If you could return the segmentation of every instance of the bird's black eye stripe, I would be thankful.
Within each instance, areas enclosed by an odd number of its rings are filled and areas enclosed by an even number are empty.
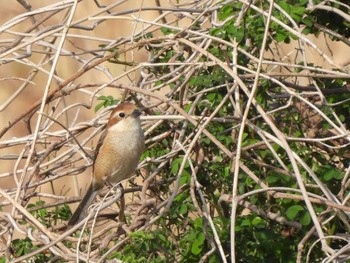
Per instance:
[[[124,112],[120,112],[119,115],[120,118],[124,118],[125,117],[125,113]]]

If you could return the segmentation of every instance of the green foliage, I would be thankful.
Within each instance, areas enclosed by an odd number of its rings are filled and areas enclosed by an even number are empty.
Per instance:
[[[53,209],[41,208],[46,204],[44,200],[40,200],[34,203],[28,204],[27,208],[33,211],[30,213],[44,225],[48,227],[52,226],[57,225],[58,221],[68,221],[71,217],[72,213],[68,205],[64,203],[62,206],[54,207]],[[33,241],[27,237],[21,239],[16,239],[12,240],[11,244],[11,248],[15,256],[18,257],[25,255],[36,250],[41,247],[34,246]],[[50,257],[52,257],[51,253],[42,252],[37,254],[32,258],[33,262],[44,263],[49,261]],[[22,224],[24,225],[28,222],[22,221]],[[0,262],[2,260],[0,257]]]
[[[302,205],[293,205],[289,207],[286,212],[286,215],[289,220],[298,221],[303,225],[305,225],[305,226],[309,224],[311,219],[309,214]],[[299,216],[299,220],[297,220],[298,218]]]
[[[162,228],[159,228],[155,231],[138,231],[130,234],[131,241],[120,251],[112,254],[110,259],[116,258],[128,262],[175,262],[176,256],[179,252],[181,256],[181,262],[197,262],[203,252],[208,246],[205,235],[203,232],[203,226],[202,219],[198,218],[193,221],[187,217],[187,224],[193,227],[192,229],[177,236],[173,236],[173,234],[165,223]]]
[[[39,248],[35,246],[29,238],[26,238],[22,239],[14,239],[11,243],[11,247],[14,252],[15,256],[18,257],[25,255],[38,249]],[[40,253],[31,258],[34,262],[40,263],[44,263],[48,261],[49,259],[49,257],[43,253]]]
[[[28,238],[27,238],[20,240],[21,239],[17,239],[13,240],[12,245],[13,250],[14,250],[17,257],[27,254],[31,252],[33,248],[33,245],[30,239]]]
[[[177,33],[177,31],[169,29],[169,28],[164,27],[159,30],[165,35],[167,35]]]
[[[72,214],[70,209],[68,205],[67,204],[63,204],[62,206],[55,207],[54,209],[50,209],[50,210],[46,208],[37,209],[35,208],[41,207],[45,205],[45,201],[41,200],[40,200],[36,202],[31,204],[28,204],[28,209],[34,210],[34,211],[30,213],[35,217],[43,224],[47,226],[52,226],[52,225],[57,223],[58,220],[67,221],[69,220]]]
[[[282,199],[271,198],[265,194],[257,194],[249,197],[249,202],[260,209],[280,215],[289,221],[295,221],[301,225],[301,229],[291,229],[252,211],[247,215],[239,215],[235,227],[237,237],[236,246],[238,262],[295,262],[299,243],[313,224],[310,213],[304,202],[296,201],[288,198]],[[190,192],[186,187],[191,187],[191,170],[187,161],[185,167],[180,177],[179,186],[185,189],[175,197],[168,212],[157,226],[157,230],[162,232],[162,236],[171,236],[172,244],[163,245],[172,250],[171,255],[182,262],[197,262],[211,248],[209,242],[213,234],[210,229],[206,232],[203,218],[196,216],[196,210]],[[230,251],[230,238],[229,209],[218,207],[217,203],[221,193],[232,194],[232,160],[220,151],[214,142],[203,135],[196,146],[204,152],[205,158],[196,171],[196,177],[207,202],[216,213],[213,219],[226,256]],[[239,50],[247,51],[251,56],[259,57],[266,26],[266,17],[253,8],[246,8],[239,2],[231,2],[222,6],[217,13],[217,23],[207,30],[210,35],[230,43],[238,43]],[[241,146],[252,150],[243,151],[241,161],[265,184],[272,187],[285,187],[298,189],[298,185],[288,155],[283,147],[271,140],[267,139],[275,153],[269,148],[256,146],[262,144],[262,139],[256,130],[247,124]],[[319,24],[327,25],[335,13],[328,12],[326,20],[321,18],[327,12],[319,10],[310,11],[307,0],[280,0],[275,2],[281,9],[274,8],[273,17],[285,25],[272,21],[269,27],[266,49],[275,55],[275,51],[270,47],[289,43],[299,38],[285,26],[295,29],[297,24],[299,33],[317,35],[321,32]],[[310,127],[303,111],[293,105],[298,99],[291,101],[284,88],[267,78],[261,78],[254,98],[256,102],[265,112],[269,112],[271,118],[286,137],[297,138],[305,138]],[[204,111],[207,117],[220,105],[227,94],[227,87],[236,80],[218,65],[210,65],[199,69],[187,80],[186,92],[196,95],[187,97],[185,111],[193,110],[194,114],[201,115]],[[327,156],[313,145],[296,140],[287,142],[292,151],[301,158],[333,193],[339,192],[344,174],[338,164],[337,156]],[[349,99],[349,93],[326,95],[327,102],[336,106],[324,105],[317,106],[331,121],[349,122],[350,107],[348,103],[338,103]],[[235,151],[238,128],[233,124],[212,121],[206,126],[206,130],[228,149]],[[212,40],[207,51],[230,67],[235,67],[232,63],[234,51],[233,46]],[[238,193],[242,194],[261,188],[258,183],[245,173],[239,173]],[[180,154],[173,157],[166,168],[161,173],[162,178],[171,179],[178,174],[184,156]],[[163,54],[156,57],[155,62],[168,62],[178,55],[177,61],[183,61],[184,57],[174,49],[168,48],[164,50],[153,48],[152,54]],[[156,158],[167,152],[174,138],[170,137],[167,144],[164,140],[149,148],[144,156]],[[248,118],[258,127],[267,133],[274,134],[269,125],[261,117],[256,108],[252,106]],[[334,79],[318,79],[316,84],[323,89],[344,87],[348,80]],[[244,52],[236,52],[237,64],[255,71],[256,61],[251,60]],[[232,116],[235,109],[232,101],[228,100],[214,117]],[[158,79],[154,86],[158,87],[166,83],[174,90],[186,79],[181,77],[176,85],[172,85],[171,77]],[[304,183],[311,186],[315,183],[311,176],[300,166]],[[315,246],[310,256],[314,263],[321,258],[321,247]],[[158,67],[152,71],[157,77],[169,74],[169,67]],[[340,222],[334,220],[329,226],[330,232],[335,230],[346,231]],[[333,30],[345,33],[348,27],[343,21],[337,25],[332,23]],[[209,258],[207,262],[220,262],[220,257],[216,250]],[[321,121],[317,124],[325,130],[334,128],[326,121]],[[248,98],[242,91],[238,99],[242,105],[246,105]],[[269,2],[261,1],[258,6],[266,12],[269,7]],[[286,69],[294,74],[304,71],[300,66]],[[155,237],[148,231],[143,238],[146,243]],[[179,33],[162,27],[161,32],[165,35]],[[316,187],[307,190],[313,193],[323,196],[322,191]],[[187,136],[196,128],[189,124],[184,132]],[[326,210],[324,206],[315,206],[315,210],[318,215]],[[243,21],[237,24],[237,19],[244,9]],[[201,55],[197,61],[207,62],[205,55]],[[247,72],[238,68],[238,74],[244,76]],[[130,251],[139,249],[131,242],[127,245],[134,247]],[[296,65],[304,66],[305,62],[295,61]],[[172,99],[176,100],[181,98],[176,92]],[[307,66],[316,68],[314,64],[307,62]],[[203,97],[195,104],[198,94]],[[348,163],[345,158],[340,158],[340,162]],[[251,83],[248,79],[245,84],[250,88]],[[167,199],[166,186],[161,186],[165,188],[164,198]],[[158,129],[159,134],[167,129],[164,125],[164,130]],[[196,159],[191,159],[192,163],[196,165]],[[145,248],[150,254],[150,246]],[[334,118],[335,111],[339,119]],[[172,226],[178,231],[171,231]],[[315,240],[311,238],[309,245]],[[199,201],[197,194],[194,198]],[[289,103],[293,106],[285,107]]]
[[[98,104],[97,104],[95,108],[95,112],[96,112],[103,107],[105,108],[110,106],[118,104],[121,101],[118,99],[116,99],[112,96],[100,96],[97,100],[103,101]]]
[[[239,217],[235,231],[238,239],[239,249],[237,249],[239,262],[274,262],[295,262],[297,257],[289,252],[295,250],[298,243],[281,235],[282,228],[278,226],[274,227],[270,222],[258,216],[250,215]]]
[[[172,253],[173,249],[173,245],[171,241],[169,241],[167,236],[163,233],[159,231],[149,232],[138,231],[131,234],[130,233],[131,241],[127,246],[125,246],[121,252],[116,252],[111,255],[110,259],[119,259],[125,262],[135,263],[138,262],[170,262],[175,260],[174,256]]]

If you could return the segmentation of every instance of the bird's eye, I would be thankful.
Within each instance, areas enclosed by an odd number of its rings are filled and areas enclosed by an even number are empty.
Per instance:
[[[120,118],[124,118],[125,117],[125,113],[124,112],[120,112],[119,115]]]

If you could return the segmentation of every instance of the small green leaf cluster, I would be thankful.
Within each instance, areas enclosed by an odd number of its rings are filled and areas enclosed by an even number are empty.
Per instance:
[[[119,259],[125,262],[135,263],[142,262],[152,262],[156,263],[165,262],[175,262],[175,255],[173,254],[174,246],[173,242],[169,241],[169,236],[165,235],[165,231],[157,230],[155,231],[138,231],[130,234],[131,242],[126,245],[122,250],[118,252],[114,252],[108,259]]]
[[[40,200],[36,202],[31,204],[28,204],[28,209],[34,210],[30,213],[35,217],[43,224],[47,226],[51,226],[56,225],[58,221],[66,221],[70,219],[72,213],[71,212],[70,207],[66,204],[61,205],[63,206],[58,206],[52,209],[42,208],[36,209],[36,208],[45,206],[46,202],[42,200]]]
[[[118,104],[120,101],[120,100],[115,98],[112,96],[99,96],[97,100],[103,101],[101,102],[95,106],[95,112],[96,112],[102,108],[103,106],[104,108]]]
[[[34,203],[28,204],[27,209],[32,210],[31,214],[42,224],[48,227],[51,227],[56,225],[60,222],[69,220],[72,214],[70,209],[68,205],[64,204],[61,206],[56,207],[52,209],[45,208],[45,201],[41,200]],[[11,245],[11,249],[15,257],[19,257],[25,255],[34,251],[41,247],[36,246],[34,241],[33,241],[28,237],[24,238],[19,238],[12,240]],[[50,252],[46,251],[37,254],[30,259],[34,262],[43,263],[48,262],[53,256]],[[24,226],[28,222],[24,221],[20,221]],[[0,258],[1,263],[2,258]]]

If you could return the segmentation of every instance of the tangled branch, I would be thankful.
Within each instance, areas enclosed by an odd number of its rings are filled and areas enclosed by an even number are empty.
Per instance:
[[[241,262],[249,243],[245,234],[253,232],[255,228],[271,228],[275,235],[296,236],[296,260],[300,262],[313,258],[343,262],[349,259],[348,240],[341,235],[350,232],[348,198],[350,145],[349,120],[349,62],[340,62],[305,32],[309,27],[309,13],[317,17],[319,11],[338,15],[340,20],[349,22],[349,5],[340,1],[310,2],[299,20],[297,11],[290,10],[284,1],[207,1],[152,3],[142,1],[136,6],[125,1],[111,1],[107,6],[84,0],[57,1],[50,5],[17,0],[22,10],[1,19],[0,32],[3,37],[0,43],[1,82],[10,88],[2,97],[0,111],[3,121],[0,136],[1,181],[1,253],[8,262],[20,262],[33,258],[37,260],[60,259],[67,261],[102,262],[110,258],[121,258],[134,253],[132,245],[144,246],[148,257],[158,256],[169,262],[191,261],[207,262],[211,257],[226,262]],[[89,178],[96,139],[103,129],[112,104],[120,100],[132,100],[144,111],[143,122],[147,149],[134,177],[125,189],[127,223],[115,221],[119,208],[113,204],[121,198],[114,189],[106,190],[91,210],[90,217],[73,228],[67,229],[66,223],[71,214],[69,205],[79,201],[84,188],[84,178]],[[347,33],[315,24],[328,40],[335,38],[349,48]],[[291,41],[295,47],[284,53]],[[26,241],[29,248],[20,250]],[[103,110],[92,112],[97,105]],[[332,233],[332,228],[342,233]]]

